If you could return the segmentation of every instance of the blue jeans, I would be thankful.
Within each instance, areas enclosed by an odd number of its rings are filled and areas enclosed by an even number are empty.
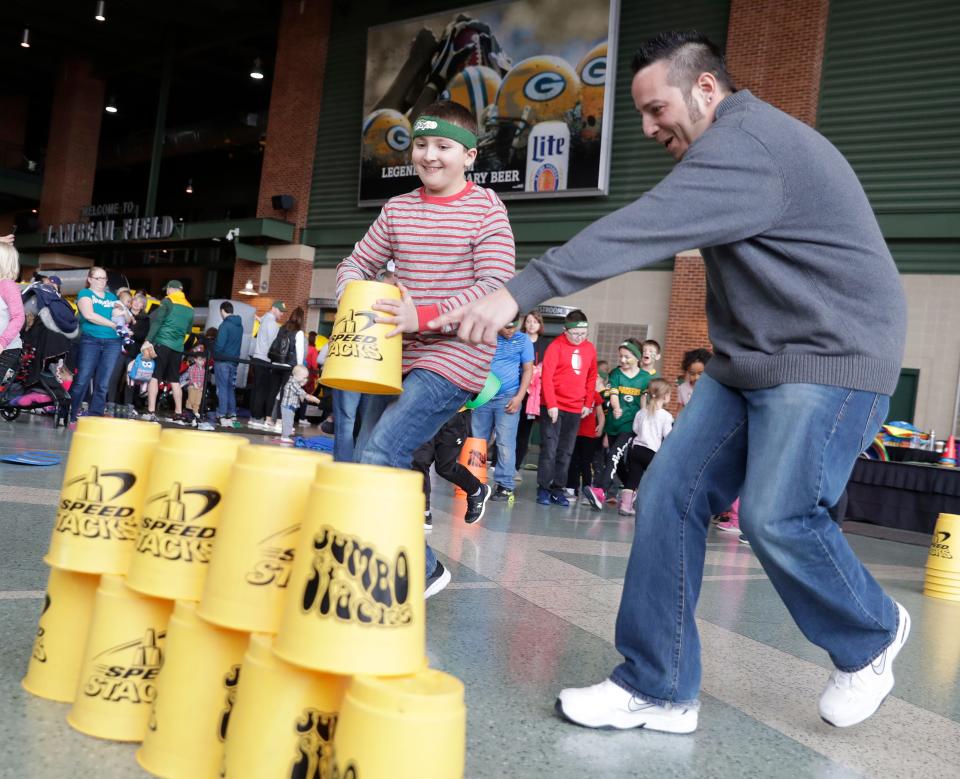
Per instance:
[[[472,437],[489,440],[491,429],[496,428],[497,461],[494,473],[496,483],[510,490],[514,490],[514,482],[517,431],[520,419],[520,413],[507,413],[505,409],[512,396],[502,396],[498,395],[482,406],[472,411]]]
[[[102,416],[111,378],[116,363],[120,356],[122,341],[119,337],[107,338],[99,338],[88,335],[81,335],[77,353],[77,372],[71,387],[71,421],[75,421],[91,381],[93,381],[92,397],[88,409],[88,414],[92,416]]]
[[[402,395],[396,396],[364,396],[371,399],[363,412],[364,426],[369,425],[371,431],[361,449],[359,441],[355,457],[358,462],[407,469],[411,469],[413,453],[421,445],[434,437],[439,430],[472,395],[439,375],[423,369],[414,369],[404,378]],[[437,562],[433,549],[426,545],[426,576],[432,574]]]
[[[362,396],[362,393],[333,389],[334,441],[333,457],[336,462],[352,462],[354,457],[354,433],[358,407]]]
[[[888,411],[888,396],[822,385],[786,384],[760,390],[737,390],[705,376],[641,481],[637,495],[636,527],[616,627],[616,646],[625,658],[610,677],[621,687],[652,703],[696,704],[701,678],[700,645],[694,615],[702,580],[709,519],[740,497],[740,528],[795,622],[810,641],[826,650],[837,668],[844,671],[860,670],[879,655],[893,639],[899,618],[894,604],[856,557],[828,511],[842,495],[857,456],[869,445]]]
[[[237,363],[222,361],[214,363],[214,376],[217,392],[218,403],[217,408],[217,416],[221,418],[236,416],[236,392],[235,388],[237,371]]]

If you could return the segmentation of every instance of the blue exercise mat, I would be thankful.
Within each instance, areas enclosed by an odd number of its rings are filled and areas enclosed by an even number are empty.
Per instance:
[[[318,436],[307,438],[297,436],[295,440],[295,447],[308,449],[316,451],[332,453],[333,449],[334,441],[333,437],[323,436]]]
[[[0,458],[0,462],[12,464],[16,464],[36,466],[50,466],[60,464],[61,460],[60,456],[50,452],[38,451],[26,451],[6,455]]]

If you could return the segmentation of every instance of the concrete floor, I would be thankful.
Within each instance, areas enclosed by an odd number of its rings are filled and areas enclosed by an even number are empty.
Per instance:
[[[600,515],[585,507],[542,507],[534,504],[535,474],[527,471],[513,506],[492,503],[478,527],[462,524],[463,504],[454,501],[448,484],[436,485],[431,542],[452,570],[453,583],[428,603],[428,647],[431,665],[459,677],[465,683],[468,720],[466,775],[469,779],[623,777],[877,777],[960,776],[960,605],[921,595],[925,547],[849,534],[850,543],[891,595],[908,608],[914,621],[911,639],[896,661],[897,686],[876,716],[861,726],[841,732],[822,723],[815,705],[831,666],[824,652],[808,643],[795,627],[749,549],[730,535],[711,530],[705,580],[698,613],[704,652],[703,698],[699,730],[691,736],[585,730],[560,721],[552,709],[558,689],[602,680],[620,659],[611,642],[633,525],[608,509]],[[63,720],[68,706],[31,697],[19,687],[31,649],[47,574],[41,559],[48,544],[63,468],[0,465],[0,625],[0,777],[146,777],[133,760],[134,746],[95,740],[73,731]],[[23,448],[67,452],[69,433],[53,430],[50,420],[28,416],[11,423],[0,422],[0,455]]]

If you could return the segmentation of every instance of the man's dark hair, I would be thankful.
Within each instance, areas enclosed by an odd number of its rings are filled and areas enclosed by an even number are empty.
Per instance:
[[[432,103],[422,110],[421,115],[431,116],[444,120],[467,130],[475,135],[477,134],[477,124],[474,115],[471,111],[457,103],[451,101],[443,100]]]
[[[588,320],[586,314],[581,310],[575,309],[565,315],[564,320],[565,327],[574,323],[581,322],[587,322]]]
[[[733,81],[726,68],[725,58],[719,47],[703,34],[694,30],[664,32],[647,41],[637,50],[631,64],[633,74],[659,61],[669,61],[669,66],[667,79],[670,85],[678,88],[687,96],[700,73],[711,72],[724,90],[732,93],[736,91]]]
[[[229,315],[233,314],[234,310],[232,303],[228,301],[223,301],[220,306],[220,311]]]

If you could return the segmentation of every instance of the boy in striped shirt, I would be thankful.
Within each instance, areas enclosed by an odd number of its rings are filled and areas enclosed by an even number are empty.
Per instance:
[[[379,300],[374,307],[381,314],[376,321],[395,325],[389,336],[404,334],[403,354],[404,390],[400,396],[370,396],[365,399],[355,461],[410,469],[414,450],[430,439],[463,404],[483,387],[495,350],[492,346],[466,344],[455,339],[455,331],[430,330],[426,324],[436,317],[478,299],[503,286],[515,273],[515,246],[506,210],[496,193],[465,179],[477,155],[476,125],[472,113],[455,103],[443,101],[429,105],[413,125],[411,159],[424,186],[389,200],[354,251],[337,266],[337,297],[349,281],[371,279],[392,260],[401,300]],[[427,597],[439,592],[451,577],[427,545],[426,555]],[[492,490],[484,484],[477,494],[468,496],[468,514],[481,512]]]

